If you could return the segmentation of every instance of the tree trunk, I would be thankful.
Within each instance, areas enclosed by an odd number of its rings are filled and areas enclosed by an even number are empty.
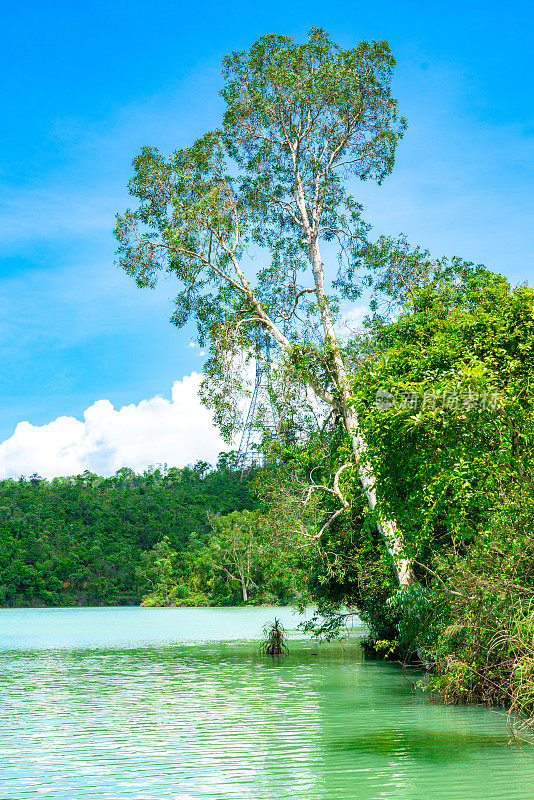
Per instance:
[[[316,294],[321,312],[325,337],[330,346],[333,359],[334,379],[338,393],[337,399],[343,418],[345,428],[350,438],[361,484],[370,510],[377,511],[377,526],[383,538],[393,563],[400,587],[413,585],[416,581],[410,562],[404,555],[404,542],[402,533],[396,521],[387,519],[377,510],[376,479],[368,458],[367,445],[356,414],[349,403],[352,392],[350,383],[339,348],[327,295],[324,286],[324,272],[317,235],[309,234],[309,249],[316,289]]]
[[[248,597],[246,585],[244,581],[242,581],[242,596],[243,602],[247,602],[248,601]]]
[[[350,437],[361,484],[370,510],[375,511],[377,506],[376,487],[376,479],[367,457],[367,447],[356,416],[353,409],[344,404],[344,421],[345,427]],[[387,519],[378,511],[377,518],[377,526],[382,536],[393,563],[400,587],[413,585],[416,581],[410,561],[403,555],[404,547],[403,535],[396,521]]]

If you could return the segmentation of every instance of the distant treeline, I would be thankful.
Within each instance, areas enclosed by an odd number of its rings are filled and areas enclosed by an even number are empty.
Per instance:
[[[209,538],[210,526],[207,516],[217,517],[236,511],[255,508],[256,502],[249,488],[249,481],[227,468],[224,456],[215,470],[202,461],[191,467],[148,471],[140,475],[125,467],[112,477],[104,478],[88,472],[78,476],[45,480],[36,475],[26,479],[0,481],[0,605],[5,606],[119,605],[139,603],[154,587],[162,546],[171,553],[191,554],[204,547]],[[237,602],[240,597],[239,586],[225,580],[224,602]],[[202,587],[210,596],[206,602],[218,602],[206,588]]]

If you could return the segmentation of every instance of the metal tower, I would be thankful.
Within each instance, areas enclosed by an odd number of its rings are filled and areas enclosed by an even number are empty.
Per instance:
[[[259,448],[258,430],[255,426],[258,409],[262,407],[272,412],[269,391],[270,355],[270,336],[258,325],[256,337],[256,354],[255,383],[244,426],[237,455],[237,466],[242,470],[252,466],[263,466],[265,457]],[[271,419],[266,419],[262,425],[263,430],[272,438],[277,438],[277,432],[275,424],[274,414],[271,413]]]

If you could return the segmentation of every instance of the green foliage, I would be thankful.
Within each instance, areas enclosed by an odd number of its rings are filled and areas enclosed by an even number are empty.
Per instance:
[[[429,551],[436,551],[436,540],[446,546],[466,544],[474,540],[487,524],[501,501],[503,488],[525,480],[529,470],[532,400],[530,380],[534,365],[534,323],[532,312],[534,293],[524,287],[513,291],[502,277],[479,271],[460,287],[433,285],[415,292],[397,320],[374,331],[380,353],[369,361],[369,368],[356,374],[356,403],[368,435],[369,447],[388,512],[401,523],[411,557],[425,562]],[[374,403],[378,392],[386,389],[399,399],[409,400],[382,411]]]
[[[144,596],[141,605],[146,606],[185,606],[192,607],[212,605],[214,597],[211,562],[207,556],[205,544],[201,544],[196,537],[192,537],[187,547],[176,551],[172,549],[169,541],[165,539],[149,552],[144,554],[144,572],[150,579],[151,591]]]
[[[304,629],[328,640],[338,637],[356,613],[369,627],[369,641],[397,637],[396,614],[386,604],[397,583],[388,552],[376,526],[376,519],[367,509],[357,483],[348,470],[341,476],[340,486],[345,497],[350,503],[350,508],[333,520],[333,515],[341,509],[340,499],[331,493],[331,478],[350,455],[350,441],[339,421],[333,418],[309,436],[305,444],[285,446],[281,453],[282,461],[278,469],[262,476],[260,493],[276,518],[287,528],[296,531],[294,547],[306,549],[309,553],[309,596],[316,608]],[[309,490],[311,485],[317,486],[312,495]]]
[[[391,322],[375,318],[370,327],[373,343],[365,367],[355,375],[355,404],[363,421],[384,504],[403,527],[408,552],[413,561],[419,584],[392,591],[387,606],[395,621],[396,638],[400,654],[422,653],[436,673],[431,685],[448,699],[506,703],[520,712],[534,713],[533,639],[534,555],[532,545],[534,524],[534,440],[532,376],[534,372],[534,291],[523,286],[512,290],[505,278],[466,264],[453,278],[445,276],[411,290],[397,319]],[[390,408],[378,407],[374,399],[385,389],[398,399]]]
[[[255,503],[247,481],[221,464],[221,469],[211,471],[200,461],[195,467],[173,468],[164,473],[158,470],[138,475],[127,469],[119,470],[113,478],[102,478],[87,472],[79,476],[45,481],[34,475],[30,480],[5,480],[0,482],[0,602],[3,606],[101,604],[137,604],[150,588],[160,583],[169,594],[170,553],[191,554],[196,558],[209,537],[208,512],[224,514],[236,509],[253,508]],[[207,589],[202,586],[196,589],[199,596]]]
[[[260,511],[242,510],[211,519],[211,532],[202,547],[191,547],[179,553],[165,549],[163,555],[159,546],[151,555],[151,562],[159,572],[154,590],[142,600],[144,605],[224,605],[273,603],[289,604],[306,601],[309,565],[309,555],[306,550],[297,548],[284,527],[270,516]]]
[[[444,592],[438,581],[429,586],[427,619],[430,626],[417,633],[434,668],[430,686],[448,700],[506,704],[522,715],[515,723],[516,731],[529,727],[525,720],[534,716],[534,505],[532,493],[520,499],[504,499],[501,508],[496,510],[488,531],[460,555],[447,554],[440,559],[442,574],[447,574],[449,591]]]

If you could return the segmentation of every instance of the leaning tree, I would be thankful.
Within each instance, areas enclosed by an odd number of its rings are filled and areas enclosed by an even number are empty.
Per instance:
[[[164,157],[154,148],[144,148],[134,162],[135,172],[128,188],[139,204],[118,217],[119,263],[142,286],[154,286],[160,273],[169,273],[180,281],[173,322],[180,326],[195,318],[200,342],[210,341],[211,354],[207,363],[204,395],[226,434],[235,408],[235,391],[244,377],[235,355],[254,352],[254,329],[263,328],[280,348],[283,368],[292,381],[305,383],[342,420],[351,442],[352,462],[402,587],[414,581],[401,529],[388,512],[387,497],[380,496],[368,454],[366,441],[351,399],[349,370],[338,328],[340,298],[354,300],[362,289],[355,276],[368,229],[361,217],[361,206],[348,194],[347,183],[351,177],[381,181],[392,171],[396,146],[406,127],[390,88],[395,61],[386,42],[361,42],[353,49],[341,49],[321,29],[312,29],[304,45],[285,37],[270,34],[259,39],[248,52],[233,53],[224,60],[225,85],[221,92],[226,108],[220,129],[207,133],[191,146]],[[334,479],[332,491],[346,504],[339,485],[344,465]],[[323,257],[338,264],[332,272],[325,268]]]

